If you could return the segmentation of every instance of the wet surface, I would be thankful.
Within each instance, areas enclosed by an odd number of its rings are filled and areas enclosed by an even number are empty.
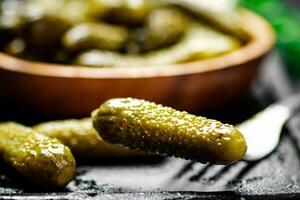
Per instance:
[[[100,158],[91,160],[78,160],[78,166],[75,178],[65,189],[58,191],[41,190],[36,186],[31,186],[6,165],[0,161],[0,198],[13,199],[135,199],[196,199],[200,198],[207,199],[300,199],[300,113],[288,122],[281,138],[280,144],[271,155],[262,160],[255,162],[241,161],[228,166],[218,166],[202,164],[195,162],[172,158],[165,158],[158,156],[143,157],[132,159],[123,158],[111,160],[105,160]],[[283,87],[282,83],[270,83],[268,77],[263,76],[263,81],[257,81],[252,92],[228,106],[218,110],[199,114],[216,118],[225,122],[238,123],[249,117],[273,101],[274,97],[281,98],[288,89]],[[38,117],[21,109],[7,107],[2,109],[1,120],[15,120],[30,125],[45,120]],[[270,67],[266,70],[272,70],[275,74],[268,76],[280,76],[279,72]],[[277,82],[284,79],[278,77]],[[272,84],[272,88],[265,85]]]

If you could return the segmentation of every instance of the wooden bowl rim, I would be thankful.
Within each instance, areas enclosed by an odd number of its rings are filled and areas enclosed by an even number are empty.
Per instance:
[[[211,58],[187,63],[162,66],[142,67],[114,68],[97,68],[81,66],[45,63],[33,61],[29,61],[11,56],[5,53],[0,53],[0,69],[26,74],[33,75],[51,77],[76,78],[97,79],[147,78],[164,77],[176,76],[208,72],[216,70],[220,70],[240,65],[256,59],[267,53],[273,46],[275,41],[275,34],[268,22],[258,15],[250,11],[244,9],[241,11],[244,23],[242,27],[250,37],[250,41],[246,45],[239,49],[226,54]]]

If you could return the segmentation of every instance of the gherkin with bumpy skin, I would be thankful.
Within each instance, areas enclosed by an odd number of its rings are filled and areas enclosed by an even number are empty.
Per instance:
[[[45,122],[34,126],[33,129],[41,133],[50,137],[59,139],[63,143],[70,148],[73,154],[77,157],[85,158],[96,157],[124,157],[141,156],[146,154],[144,153],[138,152],[114,145],[108,143],[104,141],[93,127],[91,118],[85,118],[83,119],[72,119],[55,121]]]
[[[13,122],[8,122],[4,123],[0,123],[0,157],[11,166],[25,178],[30,181],[30,182],[43,187],[52,188],[63,187],[72,179],[75,171],[75,160],[69,148],[64,145],[56,139],[50,138],[35,131],[30,128],[21,125]]]
[[[225,124],[218,121],[195,116],[184,112],[177,111],[174,109],[146,101],[132,98],[120,98],[109,100],[102,104],[99,109],[95,110],[92,114],[94,126],[103,139],[112,143],[119,144],[135,149],[171,156],[194,160],[204,163],[221,164],[230,164],[242,158],[246,151],[246,144],[244,139],[240,132],[231,125]]]

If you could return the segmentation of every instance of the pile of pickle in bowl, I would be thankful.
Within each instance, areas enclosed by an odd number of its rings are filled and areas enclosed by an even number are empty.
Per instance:
[[[5,0],[1,2],[0,29],[0,43],[1,51],[23,59],[53,63],[72,64],[76,66],[103,67],[140,67],[169,65],[210,58],[233,51],[241,47],[243,42],[237,37],[232,34],[227,33],[212,25],[190,10],[173,1],[163,0],[22,0]]]

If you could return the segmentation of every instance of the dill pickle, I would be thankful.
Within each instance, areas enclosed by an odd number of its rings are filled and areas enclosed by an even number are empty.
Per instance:
[[[184,32],[185,32],[188,25],[188,20],[186,16],[181,12],[177,9],[170,7],[165,7],[161,8],[158,8],[152,11],[147,18],[145,24],[145,29],[140,36],[135,38],[143,38],[140,45],[143,51],[148,51],[165,47],[175,43],[175,42],[179,40],[181,36],[183,36]]]
[[[12,122],[7,122],[5,123],[0,123],[0,156],[5,161],[24,177],[35,184],[43,187],[52,188],[63,187],[72,179],[75,171],[75,161],[69,149],[56,139],[50,138],[22,125]]]
[[[93,127],[92,122],[90,118],[83,119],[74,119],[55,121],[42,123],[34,126],[33,129],[43,134],[53,138],[57,138],[59,140],[71,149],[72,153],[77,157],[87,158],[88,157],[111,157],[134,156],[145,155],[145,154],[114,145],[108,143],[101,139],[99,135]]]
[[[91,22],[79,24],[75,26],[70,29],[64,34],[62,42],[65,48],[71,50],[76,51],[90,49],[98,49],[115,50],[119,50],[124,44],[128,38],[128,34],[126,29],[120,26],[113,25],[102,23],[94,23]]]
[[[112,143],[127,146],[133,149],[142,150],[146,152],[156,153],[188,159],[195,160],[203,163],[222,164],[230,164],[242,158],[246,151],[246,144],[244,139],[240,132],[232,126],[218,121],[192,115],[185,112],[181,112],[174,109],[146,101],[132,98],[119,98],[109,100],[103,103],[100,107],[92,113],[93,123],[95,128],[103,139]]]
[[[59,18],[45,15],[38,18],[29,19],[31,18],[23,18],[23,23],[21,31],[22,37],[31,47],[43,50],[46,47],[58,45],[60,41],[60,39],[63,35],[71,26],[72,25],[62,20]]]
[[[65,0],[24,0],[24,5],[20,10],[20,18],[19,16],[21,22],[19,26],[20,32],[21,37],[23,37],[27,43],[34,47],[42,49],[50,46],[59,46],[61,38],[66,31],[78,23],[81,23],[89,19],[89,15],[88,12],[89,8],[88,4],[84,1],[78,0],[71,0],[73,1]]]

